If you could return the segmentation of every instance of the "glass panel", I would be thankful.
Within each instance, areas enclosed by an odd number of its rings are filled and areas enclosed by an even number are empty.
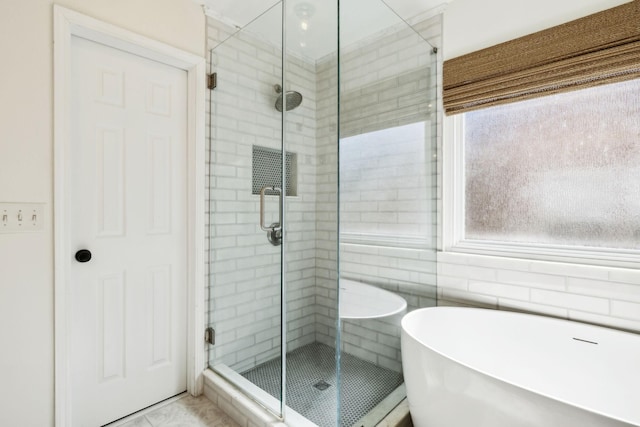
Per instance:
[[[210,223],[210,250],[209,325],[216,330],[215,345],[209,347],[209,365],[217,372],[238,385],[275,413],[281,414],[282,387],[281,356],[282,344],[281,247],[273,245],[269,239],[275,234],[261,230],[260,195],[252,192],[256,160],[260,162],[260,172],[261,186],[281,187],[282,117],[275,107],[278,96],[275,86],[282,85],[281,8],[279,3],[239,31],[218,21],[209,20],[209,33],[217,45],[211,51],[211,70],[217,73],[217,88],[211,92],[209,219]],[[264,197],[264,225],[268,227],[280,222],[278,192],[267,191]],[[269,383],[260,383],[252,373],[256,368],[268,363]],[[262,158],[255,155],[257,148],[279,154],[264,163]]]
[[[365,14],[355,2],[345,1],[341,11],[340,90],[340,229],[341,393],[341,426],[374,426],[405,397],[400,346],[400,320],[407,310],[436,305],[436,150],[437,119],[436,113],[437,57],[429,41],[436,44],[440,35],[440,17],[408,24],[383,2],[377,0],[368,3]],[[360,28],[367,28],[366,33],[358,34]]]
[[[510,242],[632,249],[640,249],[640,179],[640,146],[637,142],[640,124],[636,118],[640,112],[640,79],[626,82],[596,87],[471,112],[464,115],[465,172],[466,176],[465,200],[466,238]]]
[[[337,1],[287,1],[287,51],[285,67],[285,79],[288,89],[301,93],[302,103],[286,113],[285,148],[296,155],[298,160],[298,197],[287,199],[285,257],[287,261],[286,267],[287,341],[286,400],[289,407],[321,427],[337,426],[337,398],[339,384],[336,360],[337,288],[337,186],[338,182],[337,169],[337,38],[338,18]]]

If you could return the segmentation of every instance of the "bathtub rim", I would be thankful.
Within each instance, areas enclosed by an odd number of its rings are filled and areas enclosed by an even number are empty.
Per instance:
[[[373,312],[365,315],[343,314],[346,308],[343,304],[345,300],[341,294],[339,305],[340,305],[340,320],[369,320],[390,318],[406,311],[408,307],[406,299],[396,293],[370,283],[364,282],[355,279],[341,278],[339,280],[339,287],[341,292],[350,286],[355,285],[357,290],[358,288],[362,289],[371,290],[372,296],[381,297],[385,297],[393,299],[397,306],[392,311],[386,311],[382,314]]]
[[[510,311],[484,308],[468,307],[437,306],[417,309],[406,314],[401,321],[401,340],[405,335],[427,349],[452,362],[483,375],[512,386],[579,409],[594,414],[616,421],[640,427],[640,418],[636,421],[628,419],[599,410],[595,410],[587,406],[534,389],[503,378],[501,376],[486,372],[484,369],[480,369],[436,349],[419,339],[407,329],[407,324],[411,319],[426,311],[431,311],[435,310],[444,311],[470,311],[499,313],[506,316],[530,317],[537,318],[537,320],[576,324],[588,329],[593,328],[600,330],[607,330],[613,333],[618,333],[633,336],[640,339],[640,334],[590,324],[582,322],[535,314]]]

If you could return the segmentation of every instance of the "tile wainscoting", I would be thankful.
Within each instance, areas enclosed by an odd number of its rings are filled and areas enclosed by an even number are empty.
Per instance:
[[[499,257],[443,252],[438,252],[438,291],[439,305],[459,305],[528,312],[562,318],[640,333],[640,270]]]

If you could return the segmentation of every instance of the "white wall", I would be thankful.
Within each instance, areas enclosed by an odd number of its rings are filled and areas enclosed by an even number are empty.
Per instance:
[[[628,2],[628,0],[537,0],[522,1],[503,0],[454,0],[448,7],[444,14],[443,34],[444,40],[444,60],[449,59],[557,25]]]
[[[438,296],[440,305],[466,305],[538,313],[640,332],[640,270],[601,267],[552,262],[438,252]],[[625,3],[618,0],[565,0],[561,1],[543,0],[520,2],[505,0],[455,0],[444,14],[444,42],[445,60],[569,21]]]
[[[0,54],[3,60],[0,84],[0,202],[41,202],[47,204],[44,231],[32,234],[0,234],[0,426],[51,427],[54,417],[53,254],[52,206],[53,100],[53,17],[51,0],[3,0],[0,4]],[[199,55],[204,55],[205,25],[201,8],[191,0],[58,0],[56,3]]]

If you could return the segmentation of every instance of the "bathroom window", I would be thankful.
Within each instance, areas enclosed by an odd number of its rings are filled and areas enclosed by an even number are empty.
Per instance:
[[[445,157],[445,249],[478,253],[592,263],[626,265],[640,260],[640,79],[638,62],[640,32],[634,20],[640,19],[640,9],[635,1],[587,17],[447,61],[444,65],[443,102],[447,114],[444,151]],[[605,29],[604,22],[615,23]]]
[[[459,119],[462,169],[464,174],[459,191],[464,194],[464,240],[468,242],[484,242],[640,251],[640,102],[640,79],[607,85],[468,112]]]

